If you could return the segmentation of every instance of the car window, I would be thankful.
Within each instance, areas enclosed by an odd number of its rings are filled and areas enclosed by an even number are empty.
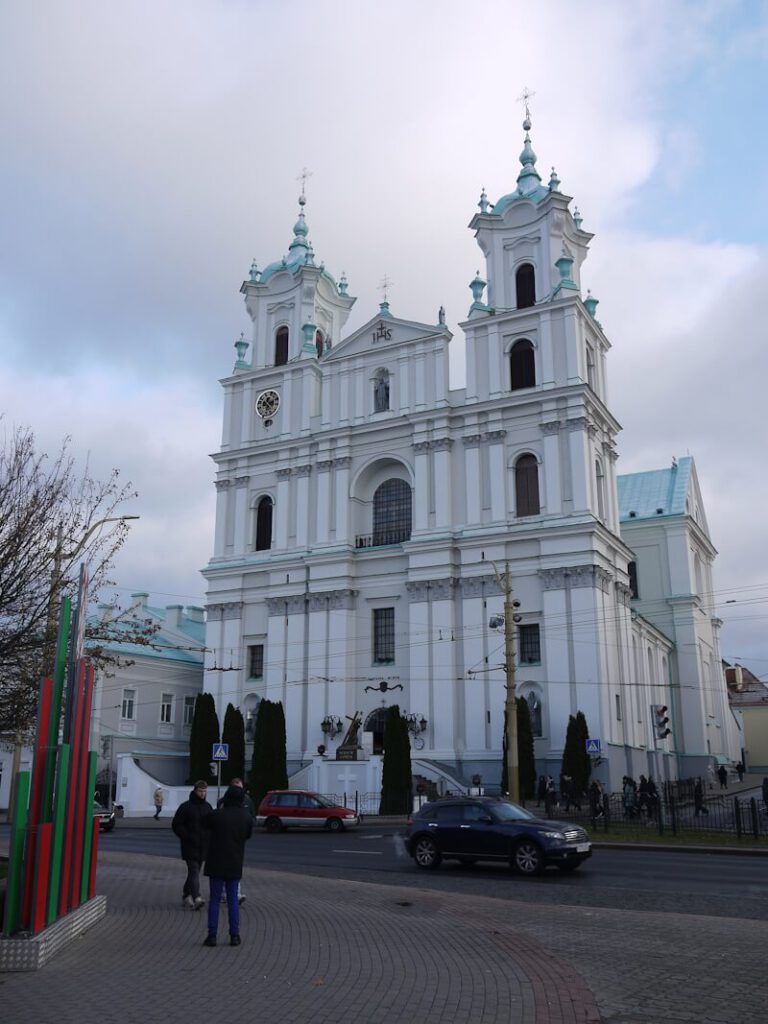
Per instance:
[[[436,818],[438,822],[458,821],[461,817],[462,805],[458,804],[447,804],[436,807]]]
[[[493,816],[502,821],[525,820],[534,818],[536,816],[524,808],[510,802],[498,802],[489,807],[489,811]]]
[[[478,821],[489,816],[489,811],[487,807],[477,804],[467,804],[463,806],[463,821]]]
[[[298,794],[292,793],[280,793],[282,794],[277,794],[274,803],[276,806],[285,807],[295,807],[299,806],[299,798]]]
[[[300,806],[307,808],[311,808],[316,809],[321,806],[320,802],[314,797],[305,794],[300,796]]]

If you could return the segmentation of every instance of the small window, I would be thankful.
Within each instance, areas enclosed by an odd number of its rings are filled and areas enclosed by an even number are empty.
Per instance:
[[[125,720],[134,720],[135,716],[135,707],[136,691],[133,689],[124,689],[122,699],[121,718]]]
[[[639,597],[637,573],[637,565],[635,561],[631,561],[628,565],[629,586],[631,598],[635,599]]]
[[[193,720],[196,701],[196,696],[185,696],[183,710],[183,725],[191,727]]]
[[[373,661],[377,664],[384,664],[395,663],[395,608],[389,608],[373,609]]]
[[[605,485],[603,469],[599,460],[595,460],[595,472],[598,512],[598,516],[600,520],[605,520]]]
[[[622,721],[621,701],[620,694],[616,693],[615,696],[615,701],[616,721]]]
[[[257,506],[256,523],[255,550],[271,550],[272,538],[273,503],[271,497],[265,496],[260,499]]]
[[[315,345],[318,358],[322,357],[324,349],[324,338],[322,332],[318,329],[315,336]]]
[[[390,379],[389,372],[385,369],[380,369],[377,373],[374,379],[374,412],[377,413],[388,411],[390,407]]]
[[[254,679],[259,679],[263,678],[264,662],[264,644],[257,644],[248,646],[248,656],[249,678]]]
[[[299,806],[300,802],[300,795],[296,793],[282,793],[276,794],[271,803],[272,806],[295,808]]]
[[[160,722],[164,724],[171,724],[173,720],[173,694],[164,693],[161,697],[160,708]]]
[[[276,331],[275,338],[275,356],[274,365],[278,366],[287,364],[288,358],[289,331],[287,327],[283,326]]]
[[[538,465],[536,457],[530,454],[525,454],[518,459],[515,468],[516,513],[518,517],[537,515],[540,511],[538,476]]]
[[[518,635],[519,653],[518,660],[519,664],[524,665],[541,664],[540,633],[538,624],[530,624],[518,626]]]
[[[514,343],[510,353],[510,387],[512,391],[535,386],[535,364],[534,349],[532,344],[528,339],[523,339]]]
[[[594,351],[590,345],[587,345],[586,351],[587,369],[587,377],[588,385],[595,391],[595,383],[596,379],[595,374],[595,362]]]
[[[519,309],[535,306],[535,273],[532,264],[523,264],[518,269],[516,273],[516,286],[517,308]]]
[[[530,691],[526,698],[528,705],[532,733],[535,738],[543,736],[542,727],[542,712],[541,701],[533,691]]]
[[[438,822],[457,821],[461,820],[462,816],[462,804],[448,804],[442,805],[436,808],[436,813],[435,817]]]
[[[462,816],[464,821],[479,821],[484,818],[488,817],[489,812],[487,808],[477,804],[465,804],[463,807],[463,812]]]

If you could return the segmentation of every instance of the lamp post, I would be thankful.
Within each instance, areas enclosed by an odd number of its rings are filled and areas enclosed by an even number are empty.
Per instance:
[[[515,625],[520,618],[516,611],[520,603],[512,598],[512,580],[508,561],[504,573],[500,573],[495,564],[494,568],[498,584],[504,595],[505,672],[506,676],[505,731],[507,785],[512,802],[519,802],[520,797],[519,782],[519,765],[517,727]]]

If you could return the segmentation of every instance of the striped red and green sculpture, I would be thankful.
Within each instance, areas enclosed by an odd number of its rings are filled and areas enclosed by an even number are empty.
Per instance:
[[[3,930],[6,937],[23,933],[35,935],[94,896],[100,819],[93,814],[97,754],[89,749],[94,672],[81,655],[87,605],[87,575],[82,568],[77,608],[73,617],[70,598],[62,598],[53,673],[40,682],[37,726],[31,771],[22,771],[16,776]]]

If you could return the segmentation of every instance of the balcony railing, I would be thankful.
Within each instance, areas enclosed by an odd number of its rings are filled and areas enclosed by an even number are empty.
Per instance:
[[[410,530],[405,528],[391,530],[384,530],[376,531],[369,535],[357,535],[355,541],[355,548],[360,549],[401,544],[406,541],[410,540]]]

